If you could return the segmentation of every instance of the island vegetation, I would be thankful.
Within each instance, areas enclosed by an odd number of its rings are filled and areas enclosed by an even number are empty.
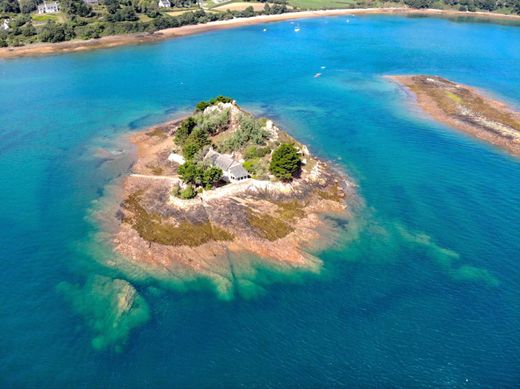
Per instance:
[[[330,217],[348,220],[350,216],[349,200],[354,198],[354,187],[342,172],[311,155],[308,148],[281,130],[269,119],[256,117],[241,109],[231,98],[220,96],[214,99],[198,103],[192,114],[182,119],[154,127],[130,137],[138,148],[138,158],[123,185],[124,189],[111,240],[116,250],[127,263],[140,268],[160,279],[190,279],[203,278],[209,280],[224,297],[236,293],[238,268],[230,263],[230,256],[237,255],[241,258],[253,257],[276,268],[316,271],[322,262],[312,254],[312,248],[333,242],[335,223],[328,222]]]
[[[418,75],[414,76],[394,76],[390,77],[415,95],[419,106],[434,118],[446,124],[501,148],[516,156],[520,156],[520,113],[504,103],[489,97],[468,86],[456,83],[437,76]]]
[[[41,0],[0,0],[0,47],[17,47],[37,43],[55,43],[73,40],[88,40],[123,34],[152,34],[158,31],[173,28],[241,18],[249,18],[261,15],[280,15],[289,11],[293,12],[309,10],[342,9],[386,9],[390,11],[406,12],[406,8],[425,10],[431,9],[468,12],[483,11],[507,15],[520,14],[520,0],[368,0],[346,0],[338,1],[316,0],[284,0],[229,2],[221,2],[189,0],[169,0],[164,2],[156,0],[60,0],[45,2]],[[56,4],[56,9],[40,8],[48,3]],[[149,36],[139,38],[145,41],[153,38]],[[317,16],[302,13],[302,17]]]

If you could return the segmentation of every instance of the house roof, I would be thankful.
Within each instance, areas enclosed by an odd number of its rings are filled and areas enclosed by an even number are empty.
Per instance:
[[[233,176],[237,178],[243,177],[247,177],[248,175],[248,173],[242,165],[238,163],[235,164],[229,168],[229,173]]]
[[[212,149],[210,149],[205,156],[204,160],[230,174],[235,177],[241,177],[248,176],[248,173],[239,162],[235,161],[231,156],[225,154],[221,154],[217,152]]]

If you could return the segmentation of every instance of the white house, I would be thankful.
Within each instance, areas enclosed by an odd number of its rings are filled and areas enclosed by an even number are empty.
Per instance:
[[[9,19],[4,19],[0,28],[1,29],[6,31],[9,30],[10,26],[9,28]]]
[[[96,6],[99,5],[99,0],[83,0],[85,4],[92,6]]]
[[[171,4],[169,0],[159,0],[158,5],[161,8],[170,8],[171,6]]]
[[[45,0],[44,3],[39,5],[38,6],[38,13],[40,14],[55,13],[59,12],[59,4],[56,2],[51,2],[47,3]]]
[[[217,152],[210,148],[209,150],[204,158],[204,161],[207,162],[213,166],[220,168],[223,172],[223,176],[224,180],[231,181],[240,181],[249,178],[249,174],[244,168],[241,163],[233,159],[230,155],[222,154]]]

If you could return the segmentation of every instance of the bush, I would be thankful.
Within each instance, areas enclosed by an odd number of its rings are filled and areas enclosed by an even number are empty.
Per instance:
[[[187,185],[186,188],[180,191],[180,197],[183,199],[190,199],[194,198],[197,194],[192,185]]]
[[[196,111],[200,111],[201,112],[205,110],[206,108],[210,106],[211,105],[207,102],[205,101],[200,101],[200,102],[196,104]]]
[[[221,148],[222,151],[227,152],[236,151],[241,149],[249,144],[256,145],[260,145],[265,143],[269,136],[269,133],[263,129],[263,119],[257,119],[250,115],[242,115],[239,120],[239,129],[234,132],[232,136],[222,143]]]
[[[296,148],[292,144],[283,143],[273,153],[269,169],[274,176],[284,181],[290,181],[299,172],[301,165],[301,158]]]
[[[232,103],[233,101],[233,99],[232,98],[220,95],[210,100],[209,103],[210,105],[214,105],[218,103]]]
[[[261,158],[269,154],[271,151],[269,147],[264,147],[250,146],[245,150],[244,154],[244,158],[248,159]]]

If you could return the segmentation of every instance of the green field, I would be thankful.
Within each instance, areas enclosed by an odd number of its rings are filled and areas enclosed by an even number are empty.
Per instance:
[[[356,6],[357,2],[356,0],[289,0],[289,4],[300,9],[322,9],[345,8],[352,8]]]

